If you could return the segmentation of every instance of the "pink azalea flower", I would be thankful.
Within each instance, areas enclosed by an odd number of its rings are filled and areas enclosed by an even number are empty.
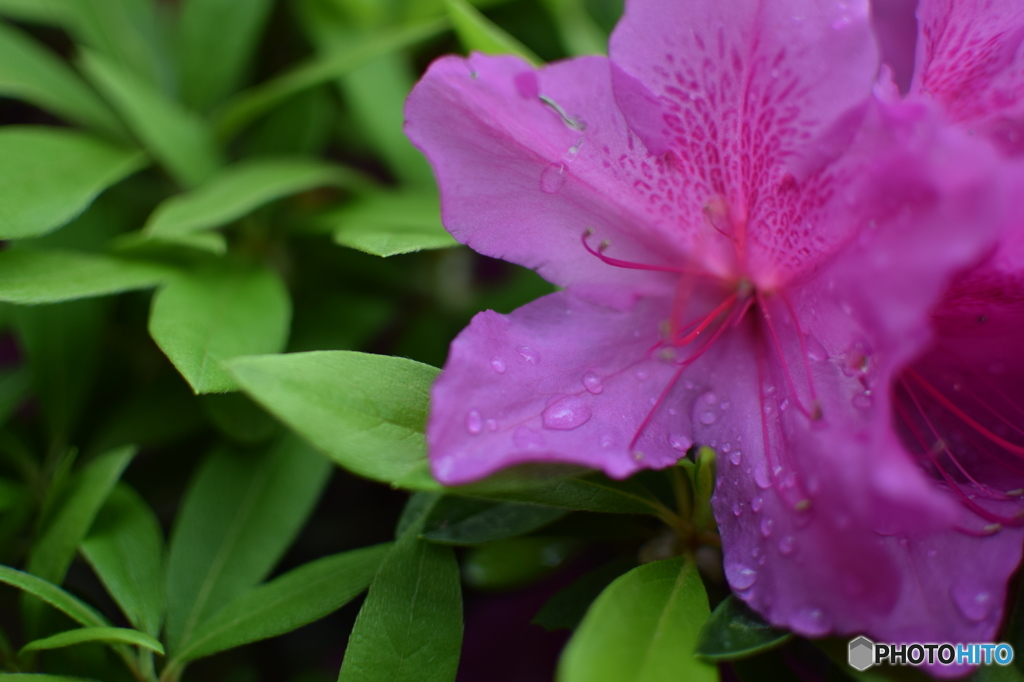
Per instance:
[[[773,622],[806,634],[866,632],[886,641],[969,641],[993,636],[1008,575],[1019,558],[975,535],[951,532],[971,515],[941,477],[905,446],[890,417],[894,410],[887,386],[931,342],[930,311],[955,272],[978,261],[992,244],[1002,212],[993,152],[935,121],[927,106],[872,96],[879,63],[865,1],[632,0],[612,39],[609,58],[581,58],[534,70],[515,57],[446,57],[434,63],[407,102],[407,133],[432,162],[440,185],[444,223],[456,238],[482,253],[526,265],[564,289],[505,316],[484,311],[456,339],[435,390],[427,435],[434,475],[445,484],[462,484],[524,462],[570,462],[623,478],[641,469],[670,467],[695,441],[717,447],[721,459],[715,505],[731,588]],[[948,570],[961,552],[973,552],[980,562],[965,586]]]

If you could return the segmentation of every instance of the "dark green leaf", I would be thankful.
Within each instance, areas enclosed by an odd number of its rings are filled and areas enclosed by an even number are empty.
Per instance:
[[[66,21],[71,13],[70,3],[74,0],[48,0],[44,2],[37,0],[0,0],[0,14],[14,18],[21,21],[49,24],[58,24]]]
[[[95,643],[124,644],[136,646],[150,650],[162,655],[164,651],[159,641],[150,636],[138,631],[124,628],[104,627],[88,627],[79,629],[67,631],[48,637],[32,641],[22,648],[21,653],[38,650],[55,649],[85,643]]]
[[[496,503],[479,500],[447,496],[440,500],[433,508],[425,523],[422,538],[445,544],[464,545],[478,544],[527,534],[550,523],[567,514],[569,510],[552,507],[506,503]]]
[[[182,4],[179,34],[182,92],[185,103],[199,109],[206,109],[216,104],[237,87],[246,70],[273,4],[272,0],[185,0]]]
[[[191,186],[200,184],[212,175],[220,164],[220,158],[210,133],[203,122],[158,90],[121,66],[94,52],[85,51],[82,58],[82,66],[86,73],[122,116],[136,136],[146,148],[182,185]]]
[[[620,558],[586,574],[550,598],[531,621],[549,630],[562,629],[575,629],[592,603],[611,582],[636,566],[636,562],[629,556]]]
[[[568,53],[574,56],[597,54],[602,55],[606,53],[608,37],[587,12],[584,0],[545,0],[545,4],[554,17],[559,31],[562,43]]]
[[[710,611],[704,587],[694,565],[681,557],[643,565],[615,580],[593,604],[563,653],[558,672],[559,682],[661,682],[718,680],[717,669],[698,660],[694,654],[698,634]]]
[[[580,544],[575,539],[538,536],[512,538],[475,546],[467,553],[463,562],[463,575],[467,584],[477,589],[492,590],[505,590],[534,582],[563,564]]]
[[[714,661],[739,659],[754,655],[785,643],[792,636],[786,631],[776,629],[766,622],[735,596],[730,595],[718,606],[704,625],[698,639],[696,651],[698,656]]]
[[[289,632],[328,615],[361,594],[370,584],[391,545],[379,545],[322,558],[304,565],[252,590],[229,604],[195,633],[191,644],[176,657],[183,662],[259,640]]]
[[[221,367],[221,362],[237,356],[281,351],[286,343],[291,313],[291,302],[284,284],[276,274],[269,270],[223,263],[207,269],[174,277],[154,298],[149,324],[150,334],[197,394],[235,390],[234,384]]]
[[[266,451],[241,453],[219,451],[210,456],[195,475],[184,498],[173,532],[168,559],[166,640],[173,655],[188,648],[198,630],[224,606],[249,590],[266,577],[304,524],[327,480],[330,469],[325,459],[297,439],[288,437]]]
[[[110,625],[103,616],[92,608],[55,585],[30,574],[5,566],[0,565],[0,582],[13,586],[27,593],[35,596],[58,609],[77,622],[90,627],[106,627]]]
[[[544,62],[524,45],[500,27],[491,22],[476,9],[464,0],[445,0],[448,13],[460,41],[467,50],[491,54],[512,54],[520,57],[535,66],[541,66]]]
[[[137,628],[147,634],[154,636],[159,634],[164,607],[163,556],[163,535],[156,516],[143,499],[127,485],[121,484],[113,491],[81,545],[81,551],[110,595],[114,598],[129,621]]]
[[[0,130],[0,156],[5,160],[0,169],[0,239],[15,239],[40,235],[58,228],[71,220],[89,206],[100,192],[141,167],[145,158],[137,151],[111,145],[94,137],[73,131],[39,126],[7,126]]]
[[[257,443],[267,440],[281,431],[281,426],[276,420],[245,395],[237,393],[204,395],[201,399],[202,407],[207,417],[226,435],[234,440],[244,443]]]
[[[169,268],[153,264],[100,255],[77,252],[19,248],[0,251],[0,301],[22,304],[54,303],[69,300],[114,294],[126,291],[153,287],[167,279],[171,272]]]
[[[10,674],[4,673],[0,673],[0,682],[98,682],[90,678],[74,677],[58,675],[39,674],[27,673],[14,673]]]
[[[31,376],[27,367],[20,367],[7,371],[0,371],[0,426],[6,422],[21,403],[31,385]]]
[[[79,545],[82,541],[107,498],[136,452],[134,446],[126,446],[98,456],[81,468],[34,545],[27,563],[27,570],[33,574],[56,584],[61,583]]]
[[[241,389],[294,430],[329,455],[341,466],[368,478],[405,487],[439,489],[426,470],[424,429],[430,384],[438,373],[435,368],[401,358],[342,351],[326,351],[240,358],[227,363],[228,370]]]
[[[652,494],[641,486],[630,481],[616,482],[599,475],[583,477],[573,477],[558,469],[551,475],[524,476],[515,471],[506,472],[477,483],[450,488],[451,493],[494,500],[544,505],[574,510],[627,514],[656,514],[661,505]],[[578,470],[569,469],[578,476]],[[537,471],[536,467],[527,471]]]
[[[122,137],[122,124],[102,100],[60,59],[10,25],[0,23],[0,91],[4,96],[18,98],[106,134],[117,137]]]
[[[458,566],[451,548],[436,545],[417,539],[422,526],[417,522],[406,531],[384,559],[354,626],[339,676],[339,682],[449,682],[455,679],[462,639],[462,606]]]
[[[333,227],[333,236],[336,243],[374,255],[384,257],[426,249],[446,248],[456,246],[456,242],[441,224],[439,207],[436,193],[427,194],[415,192],[393,192],[368,195],[327,214],[321,219],[322,223]]]

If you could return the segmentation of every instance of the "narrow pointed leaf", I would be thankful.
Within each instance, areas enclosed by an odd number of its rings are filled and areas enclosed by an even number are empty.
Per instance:
[[[718,679],[717,669],[698,660],[694,654],[699,631],[710,612],[704,587],[695,566],[681,557],[643,565],[615,580],[593,604],[563,653],[558,672],[558,682],[675,682],[682,679],[693,681]]]
[[[424,429],[430,384],[438,373],[435,368],[402,358],[343,351],[316,352],[240,358],[228,363],[228,370],[243,391],[346,469],[365,477],[395,485],[438,490],[426,469]]]
[[[13,586],[44,601],[61,611],[80,624],[92,627],[106,627],[110,625],[102,615],[90,606],[53,584],[30,574],[5,566],[0,565],[0,582]]]
[[[99,682],[92,678],[73,677],[67,676],[30,673],[0,673],[0,682]]]
[[[32,651],[54,649],[86,643],[126,644],[150,650],[163,656],[164,650],[159,641],[152,637],[136,630],[110,627],[89,627],[63,632],[52,636],[32,641],[22,648],[21,653]]]
[[[71,13],[70,3],[75,0],[47,0],[43,3],[38,0],[0,0],[0,15],[10,17],[20,21],[33,22],[44,24],[60,24],[67,21]]]
[[[163,536],[158,520],[146,502],[133,489],[122,483],[111,494],[81,545],[81,551],[108,592],[114,599],[130,622],[147,635],[158,636],[164,607],[163,572]]]
[[[391,545],[380,545],[322,558],[304,565],[252,590],[229,604],[195,633],[190,645],[177,656],[178,660],[186,661],[289,632],[330,614],[363,592],[370,584]]]
[[[422,535],[424,539],[444,544],[461,545],[479,544],[524,535],[540,528],[566,515],[569,510],[552,507],[491,502],[448,496],[439,501],[433,508],[425,523]]]
[[[701,630],[696,649],[697,656],[711,661],[726,660],[734,660],[751,656],[783,644],[791,637],[790,633],[773,627],[736,597],[731,595],[718,605]]]
[[[487,54],[511,54],[516,55],[536,66],[542,65],[543,61],[528,48],[515,38],[489,20],[465,0],[445,0],[448,13],[459,39],[467,51],[475,51]]]
[[[16,239],[41,235],[63,226],[89,206],[100,192],[140,168],[145,160],[138,151],[115,146],[88,135],[68,130],[33,126],[7,126],[0,130],[0,155],[4,160],[0,173],[0,239]]]
[[[237,356],[259,353],[274,353],[282,350],[286,342],[291,316],[291,302],[284,284],[273,271],[253,267],[221,263],[208,269],[176,276],[155,296],[148,327],[153,338],[197,394],[235,390],[235,385],[221,367],[221,362]]]
[[[154,287],[168,278],[172,270],[164,266],[102,255],[68,251],[24,249],[0,250],[0,301],[21,304],[40,304],[115,294],[127,291]]]
[[[195,186],[209,178],[220,164],[219,153],[215,146],[210,132],[201,120],[167,97],[154,86],[140,79],[122,66],[95,52],[85,51],[82,58],[82,66],[86,73],[122,116],[134,134],[154,157],[184,186]]]
[[[78,42],[95,50],[134,78],[165,92],[171,92],[173,73],[163,36],[164,32],[157,9],[159,5],[151,0],[56,0],[64,6],[65,22],[69,31],[74,34]],[[42,0],[53,5],[55,0]]]
[[[462,639],[462,605],[458,566],[452,549],[417,539],[422,523],[416,523],[406,531],[384,559],[354,626],[339,676],[339,682],[449,682],[455,679]]]
[[[198,631],[223,607],[258,584],[273,568],[308,518],[329,476],[330,468],[324,458],[294,437],[287,437],[263,452],[218,451],[211,455],[200,468],[190,484],[177,519],[169,550],[167,576],[167,613],[166,640],[173,655],[188,649]]]

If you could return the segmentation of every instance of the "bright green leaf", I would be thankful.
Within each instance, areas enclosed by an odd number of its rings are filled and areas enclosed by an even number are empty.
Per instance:
[[[0,582],[13,586],[27,593],[35,596],[58,609],[80,624],[91,627],[107,627],[110,625],[103,616],[91,607],[55,585],[30,574],[5,566],[0,565]]]
[[[173,655],[188,649],[198,631],[224,606],[248,591],[267,576],[302,527],[317,501],[330,473],[329,462],[294,437],[286,437],[269,449],[256,452],[217,451],[198,470],[188,488],[173,531],[168,558],[166,640]]]
[[[52,515],[33,547],[27,563],[27,570],[37,576],[57,584],[62,581],[79,545],[85,536],[105,501],[136,452],[135,447],[127,446],[106,453],[91,460],[77,474],[73,480],[70,488],[62,497],[60,505]]]
[[[226,106],[217,128],[223,137],[231,137],[254,120],[293,95],[341,76],[371,59],[398,49],[416,44],[435,35],[445,28],[444,22],[433,21],[413,26],[379,32],[360,40],[355,40],[345,47],[319,57],[258,86],[241,93]]]
[[[402,358],[343,351],[322,351],[235,359],[227,364],[228,370],[243,391],[346,469],[372,479],[397,485],[429,489],[438,489],[426,470],[425,445],[423,433],[431,383],[439,371],[435,368]]]
[[[110,495],[81,546],[81,551],[107,590],[133,625],[147,634],[155,636],[159,634],[164,608],[163,557],[163,536],[158,520],[146,502],[130,487],[121,483]]]
[[[105,103],[59,58],[9,24],[0,23],[0,94],[20,99],[53,112],[70,120],[115,137],[123,136],[121,123]]]
[[[464,0],[445,0],[448,13],[459,39],[467,51],[475,51],[487,54],[512,54],[520,57],[535,66],[541,66],[544,62],[528,48],[504,30],[490,21],[475,8]]]
[[[75,0],[0,0],[0,14],[11,17],[20,21],[33,22],[48,24],[58,24],[66,22],[71,12],[70,3]]]
[[[259,640],[289,632],[330,614],[363,592],[370,584],[391,545],[380,545],[322,558],[299,567],[245,594],[228,605],[196,632],[188,648],[175,657],[183,662]]]
[[[54,649],[85,643],[95,643],[124,644],[141,647],[163,655],[164,651],[159,641],[152,637],[143,633],[132,629],[108,627],[88,627],[67,631],[48,637],[35,640],[25,645],[21,650],[22,654],[30,651]]]
[[[185,234],[218,227],[234,221],[260,207],[277,199],[325,185],[344,186],[366,182],[356,173],[343,167],[304,158],[249,161],[224,169],[201,187],[190,192],[172,197],[158,206],[144,226],[144,235],[156,238]]]
[[[241,355],[278,352],[285,347],[291,314],[291,302],[285,285],[275,273],[269,270],[237,265],[220,264],[212,268],[175,277],[154,296],[149,326],[153,338],[197,394],[235,390],[234,384],[221,367],[222,361]]]
[[[179,31],[179,45],[183,100],[190,106],[203,110],[213,106],[237,87],[252,57],[253,52],[273,5],[272,0],[185,0],[182,4]]]
[[[87,208],[101,191],[140,168],[144,157],[137,151],[114,146],[90,136],[68,130],[36,126],[6,126],[0,130],[0,158],[5,159],[0,169],[0,239],[14,239],[37,236],[61,227]]]
[[[94,52],[84,51],[82,58],[82,66],[86,73],[127,122],[132,131],[156,159],[184,186],[198,185],[210,177],[220,165],[219,153],[204,122],[167,97],[152,85],[143,81],[121,66]]]
[[[754,655],[782,644],[791,637],[790,633],[774,628],[734,596],[730,595],[718,605],[701,630],[696,647],[696,655],[712,661],[740,659]]]
[[[416,523],[406,531],[385,558],[375,578],[352,631],[339,677],[339,682],[449,682],[455,679],[462,639],[462,604],[458,566],[452,549],[418,540],[421,523]]]
[[[441,225],[437,194],[403,192],[399,193],[380,193],[369,195],[326,214],[320,220],[321,224],[333,227],[334,239],[338,244],[383,257],[425,249],[447,248],[458,244]]]
[[[168,278],[171,270],[164,266],[102,255],[89,254],[80,252],[19,248],[0,251],[0,301],[22,304],[41,304],[108,295],[131,290],[154,287]]]
[[[559,682],[664,682],[718,680],[717,669],[698,660],[694,654],[699,631],[710,612],[704,587],[695,566],[681,557],[643,565],[615,580],[593,604],[563,653],[558,672]]]
[[[491,502],[448,496],[434,506],[425,523],[422,536],[426,539],[444,544],[463,545],[479,544],[524,535],[540,528],[566,515],[569,511],[563,508]]]

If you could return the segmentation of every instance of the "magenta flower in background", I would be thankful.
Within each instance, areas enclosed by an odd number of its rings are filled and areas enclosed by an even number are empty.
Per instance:
[[[990,248],[1002,223],[1002,184],[994,180],[996,154],[958,131],[940,126],[928,105],[872,95],[879,67],[866,1],[633,0],[613,37],[609,58],[581,58],[535,70],[512,57],[443,58],[432,65],[407,104],[408,135],[429,157],[440,183],[444,222],[453,235],[481,253],[529,266],[564,289],[504,316],[484,311],[456,340],[435,389],[427,436],[434,473],[443,483],[462,484],[523,462],[570,462],[623,478],[641,469],[670,467],[695,441],[717,447],[721,463],[714,501],[729,582],[735,592],[772,621],[807,635],[865,632],[887,641],[968,641],[992,638],[998,626],[1007,578],[1020,558],[1020,533],[1005,531],[995,537],[1016,538],[1016,549],[986,536],[948,481],[905,446],[887,386],[931,341],[930,311],[955,272],[978,261]],[[977,562],[963,584],[965,551]]]

